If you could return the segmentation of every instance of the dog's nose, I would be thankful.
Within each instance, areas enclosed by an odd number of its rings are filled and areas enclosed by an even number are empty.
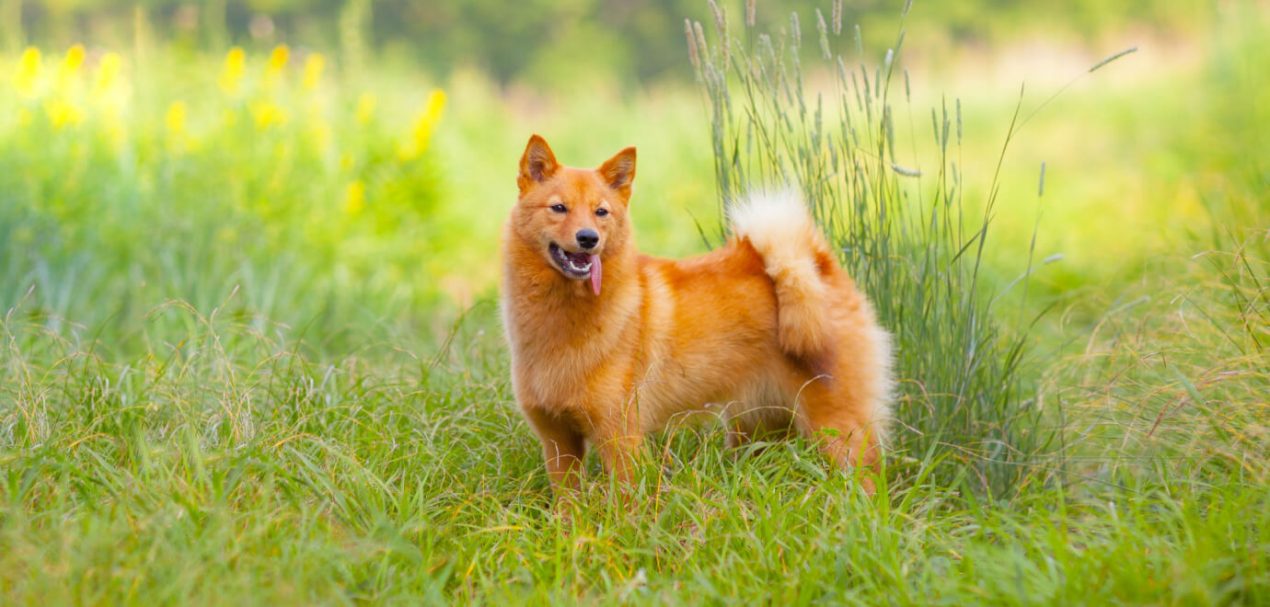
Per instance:
[[[586,228],[576,232],[576,238],[578,245],[585,249],[593,249],[598,243],[600,238],[598,234],[594,229]]]

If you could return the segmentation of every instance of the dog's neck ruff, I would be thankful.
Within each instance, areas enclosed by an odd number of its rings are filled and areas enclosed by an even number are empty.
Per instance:
[[[637,256],[626,252],[604,258],[604,286],[598,295],[594,293],[591,282],[568,279],[545,260],[531,265],[517,262],[526,259],[542,259],[540,254],[524,243],[513,243],[509,249],[504,268],[504,296],[509,327],[521,347],[572,343],[578,335],[595,335],[607,325],[624,324],[629,315],[637,313],[640,287]]]

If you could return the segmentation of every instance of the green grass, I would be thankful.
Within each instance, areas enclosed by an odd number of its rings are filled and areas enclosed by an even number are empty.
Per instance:
[[[535,445],[510,400],[503,359],[488,306],[463,325],[447,352],[428,361],[380,352],[319,363],[295,353],[295,343],[268,339],[235,322],[189,316],[198,329],[141,357],[111,363],[25,322],[7,321],[5,450],[1,456],[0,583],[8,602],[206,602],[291,603],[441,597],[487,600],[725,600],[730,596],[770,597],[774,601],[1068,603],[1096,597],[1126,602],[1255,603],[1266,596],[1270,520],[1264,452],[1265,429],[1254,410],[1239,420],[1229,408],[1254,401],[1219,402],[1214,392],[1194,416],[1214,415],[1231,423],[1207,427],[1190,419],[1165,419],[1164,452],[1135,440],[1133,452],[1114,448],[1124,427],[1141,439],[1146,419],[1105,428],[1114,440],[1072,436],[1069,470],[1022,488],[1008,501],[982,496],[972,477],[955,484],[932,481],[935,462],[894,463],[877,498],[864,498],[847,479],[828,473],[812,446],[786,442],[736,460],[716,430],[682,430],[657,447],[665,473],[650,470],[632,505],[617,499],[603,481],[591,484],[572,522],[554,517]],[[1086,384],[1050,397],[1068,398],[1105,383],[1110,392],[1141,394],[1140,379],[1108,379],[1121,369],[1092,369]],[[1244,360],[1239,398],[1255,398],[1268,384],[1265,371]],[[1208,428],[1198,445],[1169,438],[1189,427]],[[1185,393],[1178,380],[1164,380],[1159,403]],[[1112,347],[1109,357],[1136,357],[1136,343]],[[1207,345],[1176,338],[1182,349]],[[1165,327],[1138,339],[1168,335]],[[1199,391],[1213,390],[1196,376]]]
[[[0,604],[291,604],[380,602],[641,603],[1066,604],[1263,604],[1270,600],[1270,255],[1267,159],[1258,144],[1270,116],[1251,101],[1266,92],[1264,10],[1220,23],[1196,43],[1204,53],[1188,71],[1145,77],[1103,91],[1101,69],[1036,115],[1012,141],[999,181],[991,177],[1018,92],[964,100],[960,153],[946,164],[931,141],[922,80],[913,74],[913,119],[897,104],[895,163],[924,170],[919,182],[867,167],[868,208],[910,213],[885,231],[875,216],[827,218],[839,241],[886,254],[855,270],[901,336],[901,429],[876,497],[865,497],[800,440],[729,453],[718,428],[684,428],[656,438],[629,499],[607,484],[595,460],[572,520],[556,517],[535,440],[515,408],[489,280],[497,273],[490,246],[513,195],[510,168],[531,127],[548,135],[566,163],[594,163],[631,141],[642,149],[635,212],[642,247],[663,254],[701,250],[694,216],[709,233],[715,224],[707,101],[672,86],[624,101],[611,91],[573,100],[491,91],[481,77],[463,73],[444,85],[450,101],[424,156],[399,156],[430,87],[392,65],[346,74],[333,58],[320,86],[306,89],[300,57],[267,90],[265,57],[249,57],[240,99],[219,89],[223,57],[151,52],[123,57],[127,105],[112,119],[109,95],[93,95],[96,58],[66,85],[46,55],[40,93],[16,95],[16,78],[0,77],[0,506]],[[951,190],[935,176],[955,161],[966,233],[917,230],[932,199]],[[977,226],[994,182],[1000,193],[977,275],[948,256]],[[1023,411],[1035,441],[995,435],[1027,456],[1003,459],[973,433]],[[187,102],[190,134],[208,143],[174,152],[163,117],[178,98]],[[1026,266],[1040,205],[1034,257],[1066,256],[996,298]],[[359,128],[355,108],[363,91],[376,95],[378,128]],[[266,100],[288,115],[286,123],[259,129],[251,105]],[[927,436],[943,407],[961,408],[956,432]],[[346,185],[360,176],[367,185],[363,214],[349,214]],[[57,126],[58,98],[82,109],[82,122]],[[873,129],[860,159],[870,165],[886,132]],[[1003,368],[1017,339],[1029,352],[1017,368]],[[313,145],[317,120],[331,128],[331,148]],[[1036,201],[1039,161],[1049,167],[1045,196]],[[1001,345],[971,355],[965,345],[981,338]],[[447,294],[477,302],[461,317]],[[975,385],[959,397],[926,386]],[[18,56],[5,56],[0,75],[15,74]],[[978,355],[984,376],[961,374]],[[1024,116],[1048,93],[1024,97]],[[814,43],[814,21],[804,15],[804,38]],[[851,197],[860,180],[834,186]]]

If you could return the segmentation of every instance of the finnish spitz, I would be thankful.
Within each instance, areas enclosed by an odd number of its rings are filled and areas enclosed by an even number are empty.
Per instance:
[[[629,479],[644,436],[688,412],[709,412],[726,423],[728,443],[736,446],[767,431],[793,430],[815,441],[833,465],[867,472],[876,469],[887,427],[891,372],[890,335],[879,326],[873,307],[842,268],[799,197],[793,193],[757,194],[735,204],[729,214],[733,237],[721,248],[691,259],[671,260],[643,255],[635,245],[630,216],[637,150],[628,146],[594,170],[561,166],[544,138],[533,135],[519,163],[519,198],[506,225],[501,309],[512,356],[512,382],[519,405],[541,441],[553,490],[578,487],[586,447],[595,448],[606,470],[622,481]],[[860,474],[863,489],[873,492],[870,474]]]

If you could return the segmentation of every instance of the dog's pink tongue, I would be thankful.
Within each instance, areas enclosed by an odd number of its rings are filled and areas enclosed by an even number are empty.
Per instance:
[[[602,272],[601,259],[599,255],[591,254],[589,260],[591,264],[590,281],[593,292],[597,297],[600,293],[601,289]]]

